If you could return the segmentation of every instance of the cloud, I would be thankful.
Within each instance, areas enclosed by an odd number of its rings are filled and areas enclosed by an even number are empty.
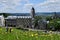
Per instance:
[[[29,0],[0,0],[0,12],[12,12],[10,11],[16,12],[20,12],[22,7],[23,10],[23,6],[24,6],[22,2],[21,4],[22,1],[28,3],[29,3]],[[21,8],[17,8],[19,5],[19,7],[22,6]]]
[[[16,10],[14,9],[17,5],[21,5],[18,3],[22,0],[0,0],[0,12],[7,12],[12,10]]]
[[[0,8],[1,6],[0,10],[1,8],[0,12],[12,12],[16,13],[23,12],[30,12],[31,8],[33,4],[28,1],[30,0],[0,0],[0,5],[1,3]],[[24,4],[23,5],[23,3],[24,3]],[[2,6],[3,6],[3,7],[2,8]]]
[[[30,12],[33,5],[34,4],[28,3],[26,4],[24,4],[23,11],[24,12]]]
[[[32,5],[36,10],[36,12],[52,12],[57,11],[55,12],[60,12],[60,0],[47,0],[41,3],[31,3],[30,0],[0,0],[0,12],[15,12],[13,13],[21,12],[30,12],[31,10]]]
[[[44,3],[38,3],[40,4],[36,5],[38,9],[39,7],[39,11],[37,8],[38,11],[43,12],[60,12],[60,0],[48,0],[46,1],[42,2]]]

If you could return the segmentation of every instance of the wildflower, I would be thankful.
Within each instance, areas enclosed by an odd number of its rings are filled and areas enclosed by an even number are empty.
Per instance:
[[[14,29],[10,30],[13,31],[13,30]]]
[[[32,34],[31,36],[33,37],[35,35]]]

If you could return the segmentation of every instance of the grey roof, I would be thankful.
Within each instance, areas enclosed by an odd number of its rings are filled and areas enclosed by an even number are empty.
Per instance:
[[[30,16],[9,16],[6,18],[4,19],[11,19],[22,18],[33,18]]]

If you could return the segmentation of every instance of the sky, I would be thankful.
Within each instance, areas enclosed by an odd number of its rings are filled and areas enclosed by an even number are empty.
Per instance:
[[[30,13],[31,12],[31,8],[34,7],[35,8],[35,12],[60,12],[60,0],[0,0],[0,13]]]

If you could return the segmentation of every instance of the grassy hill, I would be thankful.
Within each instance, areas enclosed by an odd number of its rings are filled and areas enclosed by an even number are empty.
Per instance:
[[[60,34],[56,34],[52,33],[51,35],[51,33],[47,33],[35,31],[28,31],[17,29],[13,28],[11,34],[10,32],[6,32],[6,29],[4,28],[0,28],[0,40],[60,40]]]

